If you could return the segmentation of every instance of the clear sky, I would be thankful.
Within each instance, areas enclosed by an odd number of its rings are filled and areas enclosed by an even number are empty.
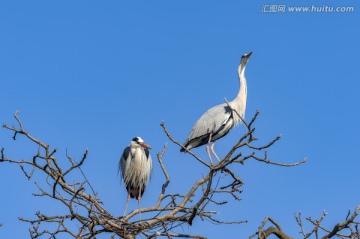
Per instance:
[[[324,224],[329,226],[344,219],[349,208],[354,209],[360,202],[359,179],[360,159],[360,98],[359,94],[360,80],[359,66],[360,44],[360,4],[358,0],[313,1],[308,0],[204,1],[106,1],[79,0],[75,1],[0,1],[0,123],[15,124],[13,113],[18,110],[26,128],[34,135],[58,149],[58,159],[64,160],[66,148],[75,159],[80,159],[85,149],[89,148],[89,157],[83,168],[109,211],[121,216],[127,192],[121,186],[117,172],[118,160],[124,148],[134,136],[141,136],[152,148],[153,159],[168,140],[159,125],[164,119],[173,136],[180,141],[185,140],[194,122],[210,107],[223,102],[224,97],[231,101],[238,91],[237,68],[241,55],[253,51],[246,72],[248,83],[248,98],[246,118],[250,120],[257,109],[262,113],[256,123],[259,138],[265,143],[278,134],[283,134],[282,140],[268,151],[270,158],[276,161],[290,163],[309,157],[306,164],[296,168],[281,168],[250,161],[237,170],[244,183],[242,200],[220,208],[220,219],[247,219],[250,223],[233,226],[216,226],[195,220],[193,227],[184,227],[185,232],[202,234],[211,238],[246,238],[255,231],[265,216],[271,216],[283,226],[285,231],[296,237],[299,230],[292,215],[300,210],[304,216],[320,217],[324,209],[329,213]],[[0,238],[27,238],[29,225],[18,222],[17,216],[32,217],[37,210],[46,208],[50,213],[57,209],[46,202],[31,196],[36,190],[33,182],[27,180],[15,165],[0,164],[0,221],[4,224],[0,231]],[[178,147],[170,144],[164,160],[172,180],[168,190],[185,192],[200,175],[199,164],[188,155],[181,154]],[[9,133],[0,129],[0,146],[6,148],[8,157],[30,158],[37,148],[20,138],[14,143]],[[155,160],[153,176],[143,199],[143,206],[149,206],[154,204],[164,178]],[[290,12],[289,6],[354,6],[354,12]],[[216,148],[218,155],[222,157],[243,133],[245,128],[240,127],[218,142]],[[270,5],[286,5],[285,12],[270,12]],[[206,158],[205,147],[193,151]],[[138,207],[135,200],[128,205],[130,210]]]

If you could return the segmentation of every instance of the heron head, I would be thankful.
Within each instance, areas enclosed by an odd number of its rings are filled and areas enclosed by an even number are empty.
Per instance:
[[[239,76],[244,73],[244,70],[249,59],[252,54],[252,52],[242,55],[240,63],[238,70]]]
[[[252,52],[242,55],[241,59],[241,63],[242,65],[246,65],[249,59],[252,54]]]
[[[145,144],[142,138],[140,137],[135,137],[132,139],[132,143],[133,142],[138,145],[146,149],[151,149],[151,147],[149,145]]]

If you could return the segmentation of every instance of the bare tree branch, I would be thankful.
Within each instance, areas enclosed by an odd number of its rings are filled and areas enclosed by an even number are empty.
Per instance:
[[[99,195],[90,183],[81,167],[86,162],[89,153],[87,148],[78,163],[65,151],[65,165],[63,160],[58,159],[58,150],[30,134],[25,128],[16,112],[14,116],[18,126],[3,125],[4,129],[10,131],[14,140],[18,137],[23,137],[38,147],[30,159],[14,159],[6,156],[4,147],[0,152],[0,163],[8,163],[19,166],[25,177],[29,180],[34,180],[34,173],[38,172],[35,184],[40,191],[33,196],[50,198],[55,206],[61,206],[65,209],[62,215],[49,215],[37,211],[32,219],[19,217],[19,220],[30,224],[29,232],[31,238],[54,238],[58,237],[77,238],[95,238],[99,235],[106,234],[111,238],[119,237],[124,238],[196,238],[201,239],[205,236],[184,233],[181,227],[185,224],[192,225],[193,221],[198,219],[221,225],[246,223],[246,220],[230,221],[224,221],[217,218],[217,211],[211,210],[214,206],[220,207],[228,203],[235,203],[241,199],[243,182],[240,178],[238,169],[244,165],[249,159],[277,166],[294,167],[305,163],[306,159],[293,163],[279,163],[268,158],[267,150],[280,139],[279,135],[269,142],[261,145],[254,145],[258,140],[255,134],[254,123],[260,112],[257,111],[249,123],[238,115],[245,125],[246,131],[218,163],[210,165],[197,155],[186,149],[171,135],[164,122],[161,123],[161,127],[170,141],[182,148],[191,155],[193,160],[200,162],[200,166],[207,170],[202,177],[197,178],[184,194],[174,193],[168,193],[171,180],[164,163],[164,158],[167,147],[166,143],[161,152],[156,155],[165,179],[159,190],[159,195],[155,205],[150,207],[135,209],[123,217],[116,217],[107,210],[101,201]],[[336,225],[332,230],[325,229],[321,224],[326,214],[316,221],[308,217],[306,221],[313,226],[309,232],[305,232],[300,213],[294,217],[300,227],[303,238],[308,238],[312,235],[318,237],[320,233],[325,233],[322,238],[330,238],[334,236],[342,238],[359,238],[358,224],[355,220],[360,209],[359,205],[352,215],[348,214],[345,221]],[[272,235],[284,239],[292,238],[285,233],[278,223],[267,216],[259,227],[257,232],[248,238],[256,237],[263,239]],[[224,195],[233,200],[218,200]],[[143,220],[137,220],[139,212],[142,212]],[[268,228],[264,228],[267,224],[271,224]]]
[[[353,214],[349,217],[347,215],[347,220],[346,220],[343,222],[336,224],[331,232],[321,238],[324,239],[331,238],[334,236],[338,234],[338,232],[339,232],[345,228],[349,227],[350,224],[357,224],[359,223],[355,222],[355,218],[358,216],[360,208],[360,205],[356,207]],[[358,230],[357,232],[357,237],[359,237]]]

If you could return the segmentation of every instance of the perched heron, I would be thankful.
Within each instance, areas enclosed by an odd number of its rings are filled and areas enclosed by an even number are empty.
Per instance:
[[[211,164],[212,162],[210,152],[220,161],[214,150],[215,141],[225,136],[233,127],[236,123],[241,123],[241,119],[231,110],[234,109],[243,119],[244,117],[246,108],[247,90],[247,85],[245,75],[245,69],[252,52],[242,55],[238,70],[238,74],[240,85],[238,93],[234,100],[228,103],[230,104],[225,103],[212,107],[200,117],[194,125],[189,135],[183,145],[188,150],[207,144],[206,148]],[[184,147],[179,151],[185,152]]]
[[[126,204],[124,212],[124,216],[125,216],[128,204],[130,198],[136,198],[138,201],[138,205],[140,209],[140,204],[141,198],[146,188],[150,175],[152,168],[152,160],[149,152],[150,146],[144,143],[143,139],[140,137],[134,137],[131,142],[125,149],[123,153],[119,162],[119,172],[121,169],[122,176],[128,195]]]

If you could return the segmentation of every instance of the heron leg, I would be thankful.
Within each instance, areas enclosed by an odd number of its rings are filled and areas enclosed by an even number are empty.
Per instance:
[[[212,160],[210,152],[210,146],[208,145],[206,145],[206,149],[208,156],[210,160],[211,165],[212,164]]]
[[[141,210],[140,205],[141,199],[142,185],[140,185],[139,190],[138,200],[138,204],[139,216],[141,222]]]
[[[208,156],[210,160],[210,164],[212,164],[212,160],[210,152],[211,152],[211,147],[210,147],[212,135],[212,131],[209,136],[208,144],[206,145],[206,149]]]
[[[215,153],[214,149],[215,141],[210,147],[210,149],[213,154],[220,163],[220,160],[216,153]]]
[[[123,217],[125,217],[127,208],[128,207],[128,203],[130,199],[130,193],[128,192],[128,195],[126,203],[125,208],[123,215]],[[131,189],[129,187],[129,190],[128,191]]]

